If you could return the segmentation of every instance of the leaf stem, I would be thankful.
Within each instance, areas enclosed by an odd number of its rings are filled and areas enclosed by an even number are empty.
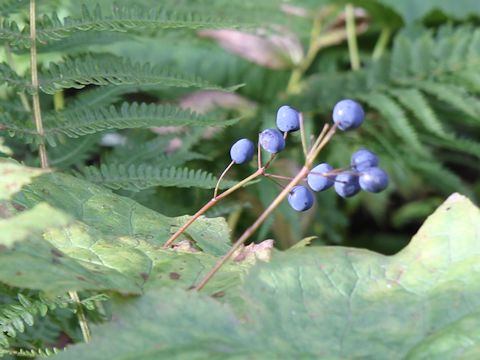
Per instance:
[[[64,92],[61,90],[60,90],[55,93],[53,98],[54,106],[55,111],[62,111],[65,107],[65,101]]]
[[[34,121],[38,135],[42,137],[42,141],[39,145],[39,152],[41,167],[44,168],[48,168],[48,160],[45,145],[43,142],[44,130],[42,121],[39,94],[39,87],[37,63],[36,36],[36,7],[35,0],[30,0],[30,35],[31,45],[30,49],[31,61],[31,70],[33,110]],[[70,290],[69,295],[72,300],[78,304],[78,317],[80,326],[84,340],[86,343],[90,341],[91,335],[87,320],[79,299],[78,293]]]
[[[42,142],[39,145],[39,153],[41,165],[42,168],[48,168],[48,160],[43,137],[44,137],[44,132],[41,114],[39,94],[39,86],[37,64],[36,35],[36,7],[35,0],[30,0],[30,35],[31,45],[30,49],[31,61],[31,75],[32,85],[33,115],[36,128],[38,135],[42,138]]]
[[[217,182],[214,190],[214,194],[213,198],[216,198],[219,188],[221,182],[223,178],[226,174],[231,168],[235,163],[233,160],[225,169],[220,176]]]
[[[70,291],[69,294],[70,298],[77,304],[77,313],[81,330],[85,343],[88,343],[91,339],[91,334],[86,317],[77,292],[75,291]]]
[[[349,52],[350,61],[352,70],[356,71],[360,69],[360,64],[359,53],[356,35],[355,12],[354,8],[352,4],[347,4],[345,8],[346,27]]]
[[[293,70],[288,83],[286,91],[289,94],[295,93],[299,91],[299,84],[305,72],[310,66],[313,62],[320,48],[319,44],[317,40],[321,32],[322,26],[321,21],[322,17],[317,14],[314,18],[310,36],[309,49],[308,47],[307,53],[300,63]]]
[[[306,133],[305,135],[304,120],[303,113],[301,113],[299,114],[300,132],[301,140],[303,152],[306,159],[306,157],[308,152],[307,148]]]
[[[381,58],[389,42],[391,34],[391,28],[387,27],[384,27],[381,32],[379,37],[375,45],[372,55],[372,60],[376,61],[377,60]]]

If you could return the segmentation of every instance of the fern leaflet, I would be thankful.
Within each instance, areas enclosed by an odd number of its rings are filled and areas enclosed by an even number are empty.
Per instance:
[[[83,57],[71,58],[66,58],[63,62],[57,63],[51,63],[47,72],[42,74],[40,78],[40,86],[41,90],[49,94],[53,94],[59,90],[65,88],[73,88],[80,89],[90,84],[97,85],[121,85],[125,84],[134,85],[160,85],[166,87],[195,87],[207,89],[223,89],[197,77],[180,74],[157,67],[153,66],[148,63],[142,64],[138,63],[134,63],[130,60],[113,56],[99,56],[93,57],[88,55]],[[222,90],[235,90],[237,87]]]
[[[93,183],[102,185],[115,190],[122,189],[133,191],[138,191],[152,187],[160,186],[163,187],[173,187],[186,188],[193,187],[207,189],[211,189],[216,186],[217,178],[211,174],[202,170],[196,170],[185,168],[178,168],[174,167],[166,168],[160,168],[143,164],[137,165],[133,164],[129,166],[125,166],[121,164],[102,164],[99,168],[91,166],[83,169],[81,174],[78,175]],[[221,188],[227,188],[233,186],[237,182],[231,181],[222,181]]]

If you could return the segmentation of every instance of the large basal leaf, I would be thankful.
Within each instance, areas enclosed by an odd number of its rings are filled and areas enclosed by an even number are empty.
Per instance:
[[[224,358],[247,359],[308,359],[329,358],[402,359],[410,353],[411,358],[424,358],[425,352],[432,348],[441,359],[462,354],[478,355],[479,342],[478,336],[467,336],[469,331],[477,331],[480,324],[478,313],[480,301],[480,212],[469,200],[455,193],[431,216],[405,249],[396,255],[390,257],[364,250],[339,247],[302,248],[275,255],[272,262],[253,267],[239,295],[233,299],[226,298],[232,308],[199,294],[167,290],[155,291],[139,299],[117,305],[113,322],[94,329],[94,340],[89,344],[77,345],[56,357],[60,359],[183,359]]]
[[[1,237],[0,258],[0,281],[15,286],[55,292],[70,290],[114,290],[122,293],[141,294],[147,280],[153,285],[189,287],[216,262],[216,255],[222,254],[229,248],[229,230],[224,220],[219,218],[213,219],[201,218],[190,227],[183,239],[193,242],[206,252],[200,251],[191,246],[176,251],[162,250],[161,246],[175,229],[187,219],[186,217],[170,218],[143,207],[132,200],[114,194],[107,190],[71,176],[60,174],[48,174],[38,178],[15,197],[16,201],[29,208],[34,208],[9,219],[9,223],[0,222]],[[245,267],[234,264],[224,270],[214,288],[229,288],[237,283]],[[50,206],[63,210],[78,221],[67,221],[68,217]],[[22,229],[29,232],[23,234]]]

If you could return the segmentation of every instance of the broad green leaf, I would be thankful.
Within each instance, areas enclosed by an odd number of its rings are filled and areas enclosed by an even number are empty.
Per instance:
[[[141,294],[148,279],[150,286],[180,286],[188,288],[217,261],[216,257],[228,249],[229,230],[224,220],[201,218],[192,225],[182,240],[183,245],[174,250],[163,250],[161,246],[173,231],[189,217],[169,218],[146,208],[129,199],[114,194],[110,191],[71,176],[59,174],[49,174],[38,178],[17,196],[15,200],[32,209],[4,223],[0,222],[1,235],[13,232],[16,236],[2,238],[4,245],[12,246],[0,253],[0,280],[10,285],[55,292],[71,290],[112,290],[128,294]],[[242,273],[250,264],[234,263],[222,270],[221,276],[210,286],[219,291],[233,287],[239,283]],[[50,230],[50,223],[57,225],[58,216],[45,202],[63,210],[78,221],[69,224],[65,222]],[[191,240],[208,253],[202,252],[189,244]],[[26,231],[35,230],[34,236],[29,232],[23,235],[22,228]]]
[[[12,195],[19,191],[22,187],[30,182],[32,178],[41,174],[45,173],[45,170],[33,168],[28,168],[10,160],[0,159],[0,200],[4,199],[8,199]]]
[[[23,191],[23,197],[18,199],[23,205],[31,206],[39,202],[44,201],[59,209],[63,210],[82,222],[104,234],[119,237],[125,236],[143,240],[158,246],[164,243],[173,231],[184,223],[187,219],[186,217],[172,218],[162,215],[143,206],[128,198],[117,195],[101,187],[92,184],[87,181],[63,174],[56,173],[40,177]],[[223,218],[208,219],[203,217],[185,232],[187,236],[179,239],[192,239],[201,249],[214,255],[224,254],[229,248],[229,232],[227,224]]]
[[[283,358],[287,359],[354,358],[402,359],[410,353],[413,359],[437,341],[436,352],[441,355],[456,355],[455,348],[467,346],[454,334],[462,336],[472,329],[477,329],[480,300],[480,212],[469,200],[455,193],[430,217],[404,250],[393,256],[386,256],[360,249],[337,247],[320,247],[302,248],[275,255],[270,263],[262,263],[252,269],[234,298],[225,298],[233,310],[202,295],[169,290],[155,291],[140,299],[117,305],[115,320],[94,330],[95,336],[92,344],[75,346],[56,357],[62,359],[156,359],[160,358],[179,359],[227,358],[244,359],[259,358],[266,359]],[[471,336],[472,346],[466,350],[468,354],[478,354],[477,336]]]
[[[0,219],[0,244],[5,247],[9,247],[16,242],[25,240],[33,236],[41,238],[41,234],[51,227],[66,226],[70,221],[68,216],[46,204],[40,203],[30,210],[19,213],[6,219]]]
[[[407,359],[410,360],[433,359],[478,359],[480,356],[480,333],[478,329],[480,325],[480,313],[477,312],[460,319],[447,326],[443,329],[434,333],[419,344],[408,354]]]
[[[179,289],[164,289],[148,293],[136,301],[131,301],[124,305],[117,306],[113,311],[121,315],[115,317],[110,324],[92,328],[94,336],[91,343],[87,345],[77,345],[53,357],[53,359],[83,359],[87,360],[120,359],[154,360],[161,359],[224,359],[242,352],[242,344],[236,343],[237,339],[246,338],[248,334],[239,325],[239,321],[228,307],[222,306],[213,300],[194,292],[186,292]]]

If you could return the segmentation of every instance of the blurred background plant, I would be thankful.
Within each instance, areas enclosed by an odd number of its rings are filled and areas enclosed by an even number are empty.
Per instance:
[[[41,98],[50,166],[82,176],[167,215],[191,214],[212,196],[212,174],[218,175],[229,162],[229,146],[241,136],[255,140],[260,129],[274,125],[276,108],[288,103],[304,113],[309,134],[317,133],[325,122],[330,122],[333,105],[342,98],[353,98],[363,103],[368,114],[364,127],[356,132],[338,134],[319,158],[337,167],[348,166],[352,152],[364,146],[378,153],[391,178],[391,188],[379,195],[364,194],[344,201],[331,191],[317,195],[317,205],[307,213],[297,214],[285,204],[258,232],[256,239],[275,238],[277,248],[288,248],[305,236],[316,235],[315,244],[338,244],[363,247],[390,254],[403,247],[419,225],[447,195],[458,190],[476,200],[480,194],[480,144],[477,139],[480,133],[480,57],[479,2],[466,0],[450,2],[403,0],[352,1],[272,0],[195,0],[85,1],[54,0],[38,2],[38,28]],[[27,97],[29,89],[22,77],[29,69],[28,0],[11,0],[0,3],[2,53],[0,107],[0,124],[5,144],[13,150],[16,158],[30,165],[40,164],[34,146],[37,142]],[[277,185],[265,180],[241,191],[212,210],[208,216],[226,216],[234,233],[240,233],[278,193]],[[299,137],[294,135],[274,166],[274,172],[292,176],[301,164],[302,152]],[[232,180],[241,178],[253,170],[253,164],[236,168],[229,176]]]

